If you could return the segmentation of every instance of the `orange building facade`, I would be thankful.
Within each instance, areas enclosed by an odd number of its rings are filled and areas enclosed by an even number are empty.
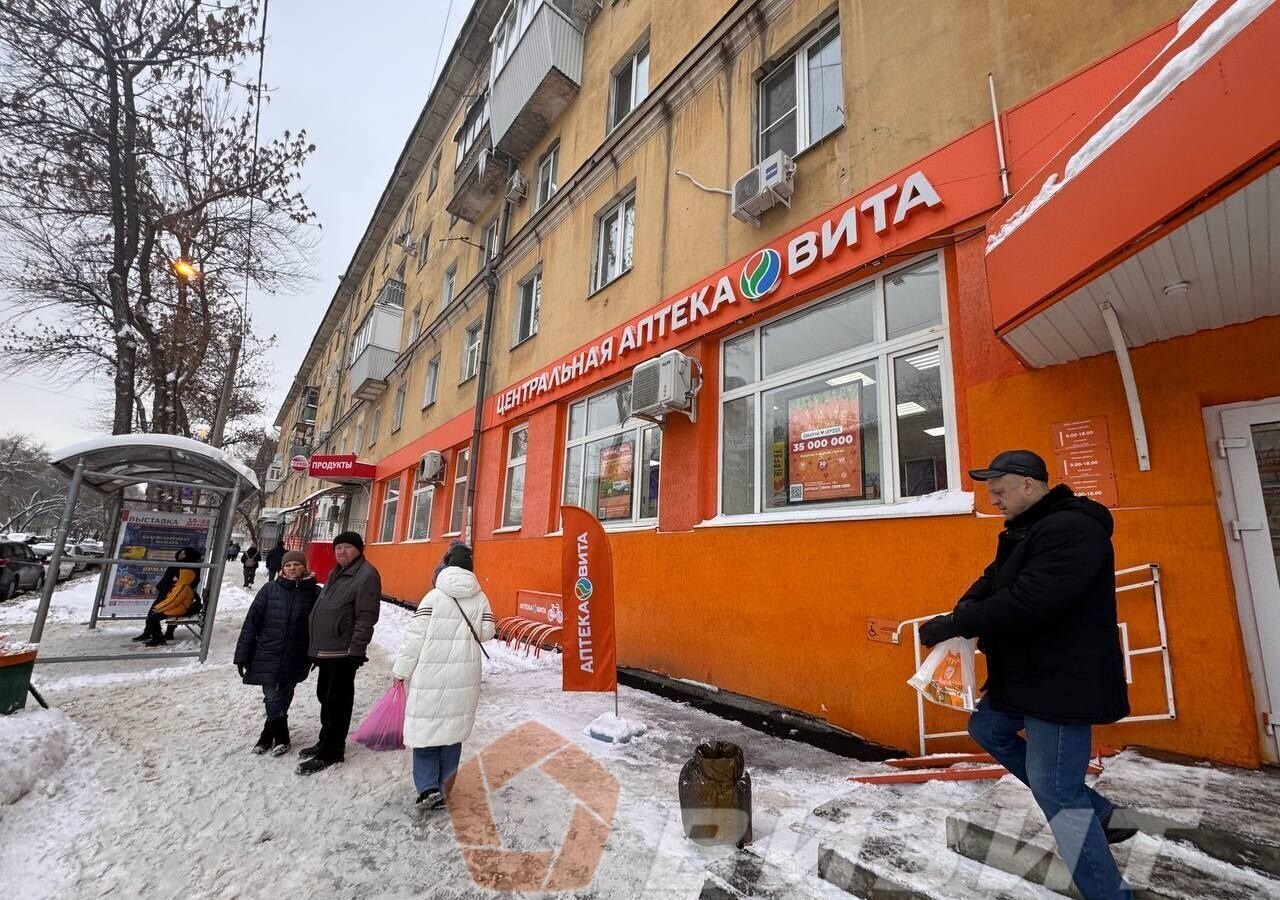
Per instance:
[[[487,330],[516,329],[502,360],[468,328],[483,307],[480,269],[470,310],[440,313],[441,344],[475,345],[488,380],[480,412],[460,403],[411,427],[372,454],[338,424],[310,452],[350,452],[375,466],[366,497],[351,495],[387,594],[406,601],[421,597],[448,542],[468,537],[497,616],[515,615],[517,590],[558,591],[561,503],[586,506],[610,529],[616,570],[619,664],[784,706],[885,745],[916,749],[921,733],[962,730],[958,715],[934,709],[917,716],[910,627],[897,645],[883,640],[882,627],[948,610],[992,555],[1001,522],[964,472],[1011,446],[1037,450],[1064,480],[1113,507],[1117,565],[1160,583],[1120,594],[1124,640],[1130,656],[1133,720],[1101,730],[1102,744],[1139,744],[1247,766],[1278,759],[1271,714],[1280,702],[1280,363],[1280,121],[1271,113],[1280,83],[1269,49],[1280,42],[1280,6],[1224,0],[1131,35],[1122,44],[825,205],[763,213],[757,229],[734,222],[713,266],[687,273],[678,253],[653,285],[618,296],[593,280],[608,264],[611,216],[640,249],[644,203],[629,225],[628,189],[640,198],[645,171],[616,175],[580,263],[592,272],[583,313],[558,310],[547,288],[564,250],[551,236],[531,267],[518,248],[540,222],[504,211]],[[768,91],[800,47],[809,132],[797,125],[796,182],[805,181],[822,120],[814,92],[834,20],[844,40],[846,98],[859,4],[822,5],[748,82]],[[634,366],[673,349],[692,360],[698,388],[687,413],[671,412],[658,422],[630,417]],[[691,243],[688,208],[666,202],[659,229]],[[317,360],[344,326],[340,312],[312,346]],[[523,331],[539,327],[539,290],[543,329],[563,329],[567,339],[533,341]],[[663,177],[680,184],[678,145],[668,145]],[[582,28],[588,42],[616,14],[606,8]],[[270,500],[280,510],[298,502],[301,483]],[[420,460],[438,450],[444,469],[425,475]],[[763,158],[772,126],[752,120]],[[397,363],[408,383],[415,353],[408,345]],[[355,406],[329,415],[334,424],[365,415]],[[298,400],[294,391],[280,412],[286,425]],[[851,121],[831,139],[851,146]]]

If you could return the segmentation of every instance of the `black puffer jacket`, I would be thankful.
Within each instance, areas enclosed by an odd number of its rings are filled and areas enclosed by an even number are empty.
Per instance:
[[[319,593],[315,579],[309,576],[298,580],[280,577],[263,586],[256,596],[244,621],[234,655],[234,664],[248,668],[243,683],[261,685],[294,684],[305,680],[310,666],[308,656],[309,618]]]
[[[1111,513],[1102,504],[1074,495],[1068,486],[1059,485],[1032,507],[1008,523],[1000,535],[996,558],[955,607],[954,622],[962,636],[979,638],[979,645],[987,659],[988,679],[984,689],[995,706],[1063,724],[1107,724],[1128,715],[1129,707],[1117,622]]]

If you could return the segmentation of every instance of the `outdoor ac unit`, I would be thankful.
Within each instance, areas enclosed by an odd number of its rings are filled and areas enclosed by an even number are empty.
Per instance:
[[[632,414],[639,417],[657,417],[672,412],[688,412],[691,408],[695,393],[692,360],[677,350],[670,350],[658,357],[638,364],[633,371],[631,382],[632,402]]]
[[[785,151],[776,151],[744,174],[735,182],[733,190],[733,215],[740,220],[760,227],[759,215],[779,203],[789,206],[794,187],[795,163]]]
[[[400,237],[399,242],[406,253],[411,254],[415,253],[417,246],[417,238],[413,235],[406,232]]]
[[[512,175],[508,182],[505,196],[507,200],[514,204],[518,204],[527,196],[528,186],[527,182],[521,173],[517,170]]]
[[[422,483],[429,483],[442,481],[445,469],[444,457],[440,451],[432,450],[425,453],[420,459],[417,472],[417,482]]]

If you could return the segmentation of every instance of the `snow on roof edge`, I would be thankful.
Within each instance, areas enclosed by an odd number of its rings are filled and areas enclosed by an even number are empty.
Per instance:
[[[151,446],[183,451],[223,465],[232,470],[255,489],[260,488],[256,475],[249,467],[226,451],[193,439],[175,435],[157,434],[128,434],[103,436],[86,440],[63,448],[50,454],[49,463],[55,464],[100,450],[131,446]]]

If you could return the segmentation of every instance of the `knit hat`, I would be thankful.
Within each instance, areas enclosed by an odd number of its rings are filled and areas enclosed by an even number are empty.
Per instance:
[[[305,554],[301,551],[295,550],[289,550],[284,555],[282,559],[282,567],[292,562],[297,562],[306,566],[307,562]]]
[[[346,544],[354,547],[363,554],[364,547],[364,541],[359,533],[352,531],[345,531],[334,538],[332,543],[335,547],[340,544]]]
[[[451,547],[447,553],[444,561],[447,566],[459,567],[469,571],[473,571],[473,554],[471,548],[463,544],[456,544]]]

